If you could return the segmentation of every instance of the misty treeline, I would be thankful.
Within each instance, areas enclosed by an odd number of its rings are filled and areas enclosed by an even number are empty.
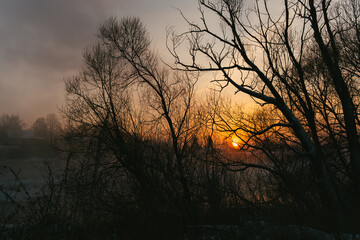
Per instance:
[[[58,115],[54,113],[50,113],[43,117],[38,117],[33,124],[27,127],[20,115],[12,114],[7,114],[5,113],[0,115],[0,142],[10,138],[36,138],[45,140],[54,146],[56,139],[62,138],[63,134],[63,125],[66,126],[59,119]],[[30,131],[30,135],[25,135],[24,131]]]
[[[358,232],[360,221],[360,172],[359,117],[360,1],[290,1],[286,0],[274,10],[269,1],[199,0],[199,21],[183,16],[189,30],[179,34],[169,28],[167,46],[175,61],[174,65],[164,64],[151,45],[150,36],[145,27],[138,18],[130,17],[118,19],[111,18],[99,27],[97,43],[84,50],[84,68],[79,74],[65,81],[66,102],[61,111],[66,120],[63,129],[63,140],[56,146],[64,151],[66,162],[65,171],[49,172],[48,190],[40,197],[31,201],[31,222],[57,221],[87,228],[91,237],[102,231],[121,233],[124,239],[144,238],[151,236],[166,239],[183,236],[186,226],[193,224],[239,224],[248,219],[259,219],[281,224],[300,224],[334,232]],[[236,93],[249,95],[257,107],[247,108],[244,104],[223,96],[222,89],[232,86]],[[216,90],[202,96],[196,94],[196,85],[200,77],[216,83]],[[34,126],[40,126],[46,119],[38,120]],[[238,147],[230,146],[235,141]]]

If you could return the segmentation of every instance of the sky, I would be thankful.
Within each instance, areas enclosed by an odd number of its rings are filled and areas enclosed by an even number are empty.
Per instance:
[[[191,0],[54,0],[0,0],[0,113],[17,114],[25,121],[27,127],[31,126],[37,117],[44,116],[49,113],[56,112],[61,107],[64,94],[64,80],[77,74],[82,68],[82,53],[85,47],[95,42],[97,29],[106,19],[114,16],[118,18],[129,16],[137,16],[147,27],[155,47],[163,58],[170,59],[165,47],[167,27],[174,26],[178,32],[185,28],[185,24],[177,9],[181,9],[186,16],[193,16],[197,14],[197,0]]]

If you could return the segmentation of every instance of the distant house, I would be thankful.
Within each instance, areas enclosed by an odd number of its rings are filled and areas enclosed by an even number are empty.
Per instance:
[[[6,137],[12,139],[20,138],[18,137],[21,135],[21,131],[16,130],[12,130],[8,129],[6,131]]]
[[[18,131],[14,130],[7,130],[7,137],[11,139],[39,139],[39,137],[36,137],[31,129],[27,129],[29,130]]]
[[[37,139],[40,137],[36,137],[34,134],[33,130],[29,129],[27,130],[22,131],[20,138],[25,139]]]

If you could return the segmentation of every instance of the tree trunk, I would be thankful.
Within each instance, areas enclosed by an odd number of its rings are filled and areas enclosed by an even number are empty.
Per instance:
[[[360,147],[359,138],[356,125],[356,112],[354,108],[354,104],[347,85],[342,75],[339,63],[339,57],[335,38],[332,32],[327,14],[326,1],[322,0],[322,11],[324,15],[325,26],[330,39],[331,52],[329,51],[329,47],[325,43],[318,24],[317,13],[313,0],[310,0],[309,2],[312,27],[315,39],[321,52],[321,55],[329,73],[335,89],[339,97],[344,115],[344,120],[347,140],[349,149],[352,172],[352,179],[354,183],[356,192],[360,195],[360,179],[359,175],[360,171]]]

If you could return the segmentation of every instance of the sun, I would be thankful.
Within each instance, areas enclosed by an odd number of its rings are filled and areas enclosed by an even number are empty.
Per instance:
[[[236,142],[232,142],[233,147],[238,147],[238,144]]]

